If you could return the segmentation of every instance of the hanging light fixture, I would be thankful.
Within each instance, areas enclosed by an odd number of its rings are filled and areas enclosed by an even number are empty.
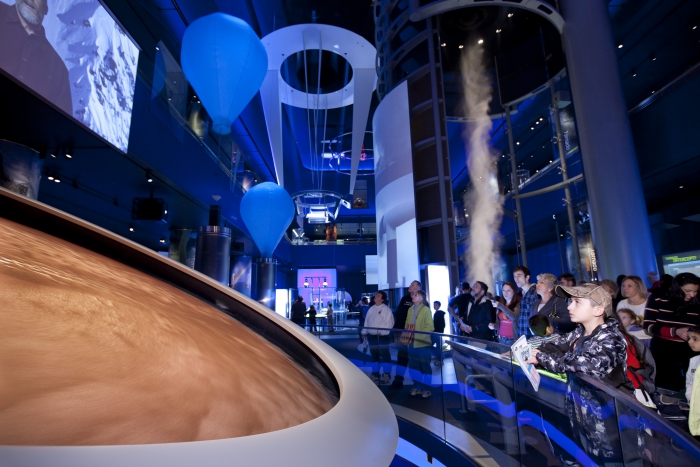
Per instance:
[[[304,284],[303,284],[305,288],[308,288],[309,286],[309,282],[308,278],[309,277],[305,278]]]
[[[328,284],[325,276],[323,282],[323,287],[327,287]]]

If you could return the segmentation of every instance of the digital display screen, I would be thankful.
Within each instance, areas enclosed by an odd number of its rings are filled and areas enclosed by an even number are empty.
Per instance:
[[[136,77],[139,49],[98,0],[16,0],[0,0],[0,69],[14,78],[86,126],[122,151],[127,152]]]

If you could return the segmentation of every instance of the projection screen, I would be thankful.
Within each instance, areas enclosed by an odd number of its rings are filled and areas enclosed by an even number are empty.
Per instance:
[[[0,69],[93,131],[123,152],[127,151],[132,114],[139,49],[98,0],[16,0],[0,0]]]

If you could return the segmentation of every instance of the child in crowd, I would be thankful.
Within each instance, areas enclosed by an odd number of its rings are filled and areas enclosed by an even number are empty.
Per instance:
[[[700,372],[696,372],[695,377],[696,381],[694,381],[693,389],[690,401],[690,411],[688,417],[689,427],[690,433],[698,439],[700,436]]]
[[[310,305],[308,312],[309,322],[309,331],[312,332],[317,332],[317,319],[316,321],[317,312],[314,305]]]
[[[578,326],[572,331],[541,345],[537,350],[533,348],[528,363],[538,364],[550,371],[557,373],[585,374],[631,394],[634,389],[626,375],[627,343],[619,328],[619,323],[614,317],[611,295],[602,287],[591,283],[575,287],[556,286],[555,294],[571,299],[568,309],[572,320]],[[580,439],[580,443],[596,465],[603,465],[614,459],[617,453],[614,447],[620,429],[604,412],[605,403],[599,399],[599,394],[577,379],[568,377],[566,406],[574,436]]]
[[[616,387],[628,382],[624,372],[626,359],[626,342],[618,328],[618,322],[613,318],[612,297],[601,287],[594,284],[587,284],[582,286],[572,287],[557,286],[556,293],[566,298],[572,298],[568,308],[572,322],[577,323],[576,329],[553,340],[532,351],[532,355],[528,362],[538,364],[555,373],[582,373],[595,377]]]
[[[620,322],[624,327],[627,332],[631,332],[643,330],[642,326],[643,322],[643,316],[639,315],[636,315],[634,311],[628,308],[621,308],[617,310],[618,318]]]
[[[537,314],[530,317],[529,324],[530,329],[536,337],[528,339],[528,341],[532,348],[538,348],[545,343],[555,339],[559,337],[559,334],[556,334],[546,315]]]
[[[700,366],[700,355],[696,355],[690,359],[689,366],[686,375],[686,399],[690,402],[693,389],[693,380],[698,366]],[[695,326],[688,329],[688,343],[692,351],[696,353],[700,353],[700,326]]]
[[[444,331],[446,325],[445,318],[445,311],[440,310],[441,305],[441,301],[434,301],[434,312],[433,316],[434,332],[442,334]],[[434,335],[432,337],[433,350],[432,348],[433,357],[437,366],[443,365],[441,357],[442,351],[442,337]]]

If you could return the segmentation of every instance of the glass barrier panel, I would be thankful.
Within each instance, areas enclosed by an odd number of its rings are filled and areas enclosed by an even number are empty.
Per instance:
[[[554,375],[543,371],[539,388],[536,392],[519,366],[515,369],[516,393],[516,406],[518,410],[518,422],[522,441],[522,466],[554,465],[611,466],[622,465],[622,452],[619,434],[617,427],[617,416],[614,397],[583,380],[574,376]]]
[[[700,443],[636,401],[592,378],[554,374],[541,370],[537,391],[521,368],[510,356],[510,346],[461,336],[336,325],[332,334],[327,324],[319,321],[312,329],[307,323],[306,328],[354,363],[384,394],[398,417],[431,432],[472,459],[502,466],[673,466],[700,465]]]
[[[625,465],[632,466],[652,465],[657,466],[681,466],[700,465],[700,445],[688,434],[683,432],[677,427],[660,417],[656,411],[638,405],[633,401],[627,402],[617,398],[616,403],[620,436],[622,442]]]
[[[454,376],[454,383],[445,385],[444,390],[453,397],[445,397],[445,416],[447,441],[470,456],[488,456],[503,466],[520,464],[519,436],[514,401],[513,368],[510,358],[510,347],[502,344],[463,337],[452,336],[448,343],[451,348],[450,359],[445,366],[445,371],[452,369]]]

